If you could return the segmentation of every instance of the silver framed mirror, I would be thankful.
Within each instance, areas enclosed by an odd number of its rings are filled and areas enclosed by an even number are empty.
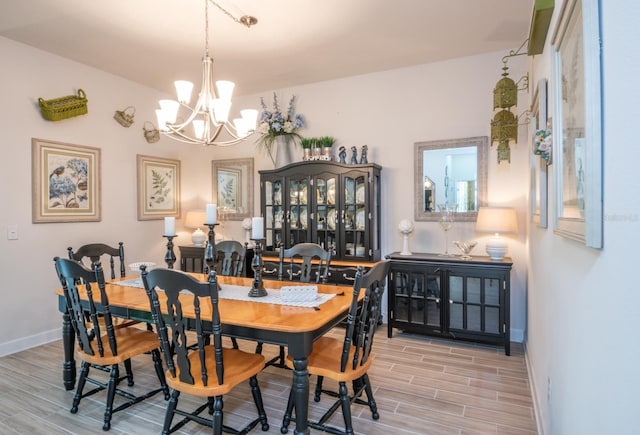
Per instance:
[[[460,221],[475,221],[479,207],[486,205],[487,183],[488,136],[419,142],[414,144],[414,221],[439,221],[439,206],[445,204],[455,206],[455,220]]]

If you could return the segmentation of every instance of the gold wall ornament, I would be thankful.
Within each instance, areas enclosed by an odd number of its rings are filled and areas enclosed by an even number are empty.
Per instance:
[[[511,112],[511,108],[517,105],[517,94],[519,90],[528,90],[528,74],[522,77],[516,82],[512,79],[508,77],[508,69],[507,64],[508,58],[525,54],[522,50],[529,40],[525,40],[523,44],[515,51],[510,51],[509,54],[503,57],[502,77],[496,84],[493,91],[493,110],[501,109],[496,113],[491,121],[491,146],[495,142],[499,143],[497,157],[499,163],[504,160],[510,161],[510,153],[509,142],[513,141],[517,143],[518,118],[520,117]]]

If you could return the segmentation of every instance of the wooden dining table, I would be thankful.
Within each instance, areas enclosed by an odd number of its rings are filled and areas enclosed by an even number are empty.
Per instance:
[[[308,414],[309,380],[307,365],[308,357],[312,351],[314,341],[341,322],[347,315],[352,300],[353,290],[352,286],[326,285],[317,285],[318,293],[332,293],[337,295],[318,306],[310,308],[241,300],[224,299],[224,285],[244,286],[249,290],[253,282],[253,278],[217,276],[221,291],[219,306],[223,334],[227,336],[286,346],[294,364],[292,388],[294,395],[296,426],[294,434],[310,434],[307,424]],[[106,288],[112,315],[121,318],[146,322],[152,322],[148,296],[143,288],[114,284],[115,281],[129,280],[137,277],[127,277],[107,282]],[[74,389],[76,374],[76,367],[74,355],[75,336],[67,311],[66,302],[62,289],[60,288],[55,291],[58,296],[58,307],[62,315],[62,334],[64,351],[63,380],[66,390]],[[276,290],[295,283],[285,281],[271,280],[263,280],[264,288]],[[189,273],[205,283],[207,276],[203,274]]]

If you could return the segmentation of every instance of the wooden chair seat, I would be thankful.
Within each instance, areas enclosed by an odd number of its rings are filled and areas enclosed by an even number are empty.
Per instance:
[[[172,376],[168,370],[165,374],[168,386],[173,389],[178,389],[185,393],[201,397],[208,397],[219,396],[227,394],[237,385],[246,381],[248,377],[256,375],[264,368],[265,358],[261,355],[246,352],[234,349],[223,348],[222,353],[224,364],[224,381],[221,386],[216,376],[208,376],[206,386],[200,377],[194,377],[194,383],[190,384],[180,381],[180,368],[176,366],[176,377]],[[215,350],[214,346],[205,346],[206,372],[214,374],[216,370]],[[188,357],[192,373],[202,373],[199,352],[191,352]]]
[[[158,337],[154,332],[119,325],[115,327],[115,336],[117,343],[117,354],[115,355],[110,347],[105,348],[102,357],[99,353],[97,346],[97,341],[90,342],[90,347],[92,354],[86,352],[79,347],[77,351],[79,358],[92,364],[109,365],[121,363],[128,359],[151,351],[159,348]],[[104,342],[108,341],[108,337],[106,334],[101,337]]]
[[[308,370],[310,375],[314,375],[326,377],[334,380],[338,382],[345,382],[352,381],[361,377],[368,371],[374,358],[369,358],[361,365],[354,367],[348,364],[344,371],[340,370],[344,341],[329,337],[322,337],[314,342],[314,349],[308,360]],[[287,368],[294,369],[292,356],[287,356],[286,361]],[[348,355],[348,361],[352,361],[355,354],[356,348],[352,347]]]

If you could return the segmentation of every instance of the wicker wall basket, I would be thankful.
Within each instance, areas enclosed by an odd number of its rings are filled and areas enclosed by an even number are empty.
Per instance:
[[[133,106],[129,106],[122,111],[115,110],[114,118],[118,123],[124,127],[130,127],[134,122],[135,109]]]
[[[49,100],[45,100],[39,97],[38,102],[41,109],[41,113],[44,119],[51,121],[57,121],[85,114],[88,112],[86,94],[82,89],[78,89],[77,95],[71,95],[59,98]]]

